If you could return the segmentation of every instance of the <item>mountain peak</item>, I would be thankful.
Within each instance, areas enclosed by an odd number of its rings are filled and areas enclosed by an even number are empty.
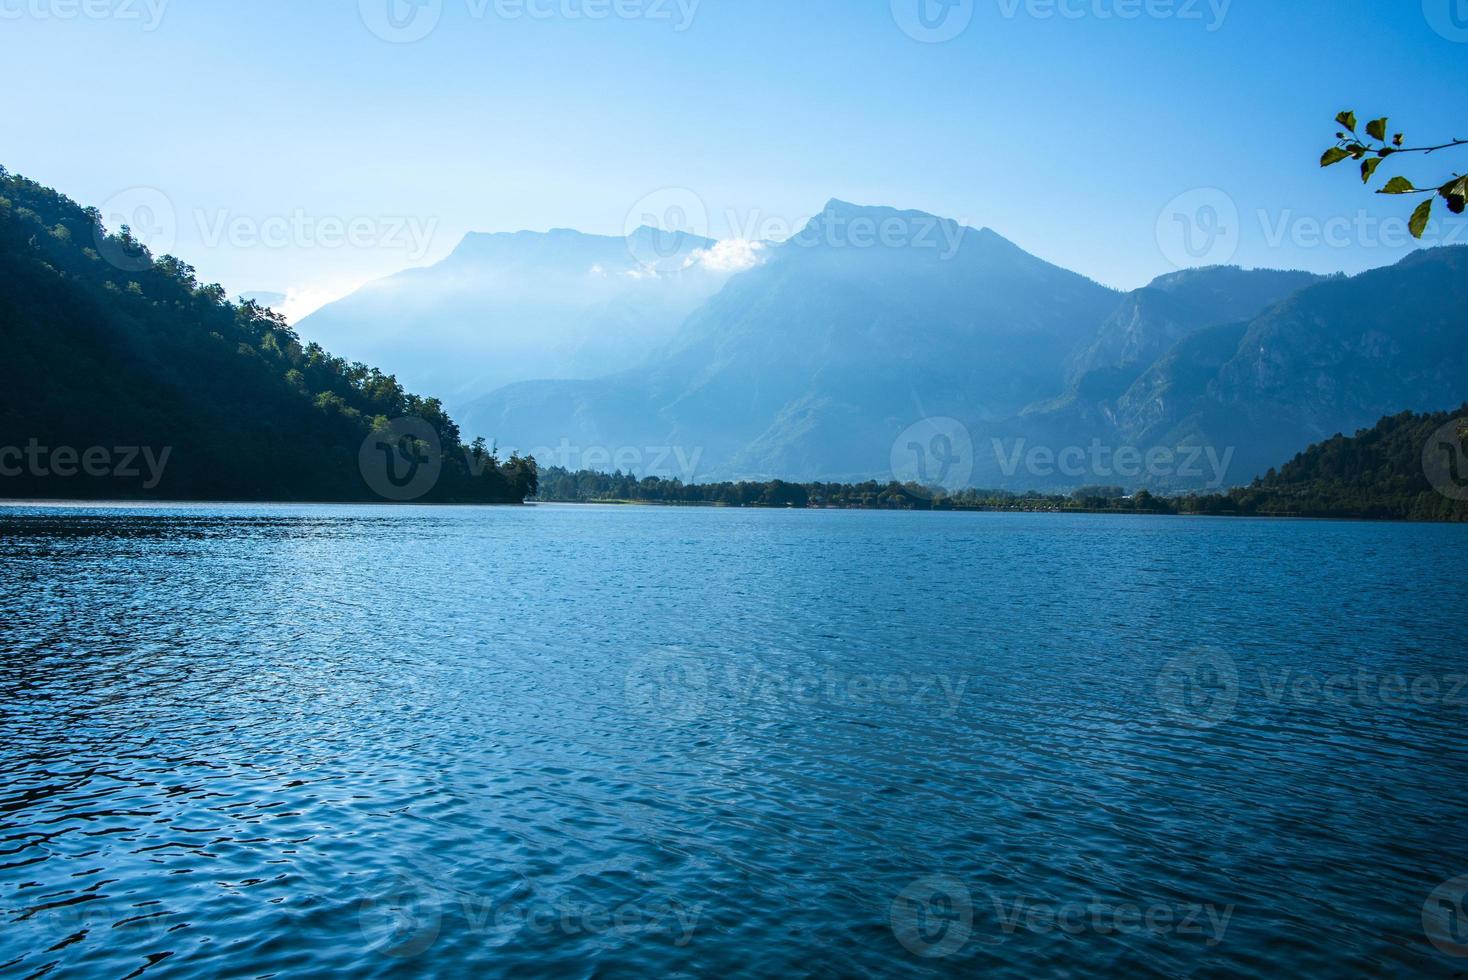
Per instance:
[[[979,232],[951,219],[916,210],[901,210],[887,206],[857,204],[832,197],[821,211],[811,217],[804,227],[784,244],[825,249],[870,248],[888,251],[940,245],[949,256],[971,236],[990,236],[990,231]]]
[[[1401,267],[1411,267],[1423,264],[1443,262],[1453,263],[1460,262],[1468,253],[1468,245],[1462,244],[1454,244],[1420,248],[1410,252],[1395,264]]]
[[[450,255],[450,260],[464,261],[505,260],[532,252],[544,253],[555,250],[575,250],[594,249],[616,241],[602,236],[588,235],[572,229],[559,228],[541,232],[528,230],[509,232],[467,232]]]
[[[822,213],[844,214],[847,213],[857,213],[868,209],[863,206],[837,198],[830,198],[823,208]]]
[[[660,248],[670,248],[679,252],[687,250],[709,248],[717,244],[715,240],[688,232],[667,230],[648,225],[642,225],[627,236],[627,240],[634,248],[639,245],[650,245]]]
[[[644,264],[713,247],[716,241],[680,231],[672,232],[644,226],[623,237],[591,234],[568,228],[554,228],[547,231],[473,232],[467,233],[446,262],[484,266],[568,264],[581,270],[596,265],[619,267],[630,264]]]
[[[879,220],[894,218],[911,221],[922,220],[955,223],[950,219],[917,210],[905,210],[883,205],[861,205],[832,197],[826,204],[819,215],[845,219],[858,218],[867,218]]]

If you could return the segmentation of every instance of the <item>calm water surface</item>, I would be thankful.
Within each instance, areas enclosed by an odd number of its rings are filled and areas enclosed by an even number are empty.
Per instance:
[[[1468,874],[1468,698],[1463,567],[1468,527],[1095,517],[541,507],[518,509],[200,506],[0,509],[0,975],[63,977],[852,975],[1448,975],[1468,971],[1468,914],[1455,878]]]

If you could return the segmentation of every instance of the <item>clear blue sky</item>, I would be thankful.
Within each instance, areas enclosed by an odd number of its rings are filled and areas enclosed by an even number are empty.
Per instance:
[[[383,41],[385,0],[0,0],[0,81],[10,95],[0,123],[0,163],[98,206],[133,187],[157,188],[175,212],[174,251],[234,292],[299,290],[304,298],[443,257],[466,231],[561,227],[619,234],[640,199],[667,186],[686,189],[704,204],[715,237],[776,231],[816,212],[828,198],[923,209],[996,230],[1038,255],[1118,287],[1134,287],[1183,263],[1228,259],[1240,264],[1355,271],[1396,261],[1406,247],[1381,243],[1378,218],[1403,218],[1411,205],[1370,195],[1345,167],[1322,173],[1315,165],[1341,108],[1391,116],[1412,138],[1468,137],[1468,0],[962,0],[949,16],[972,19],[953,40],[925,44],[904,33],[918,0],[700,0],[652,0],[615,0],[630,17],[585,17],[614,0],[418,0],[434,30],[411,44]],[[1178,196],[1205,187],[1224,191],[1221,217],[1216,193],[1192,194],[1181,207],[1211,229],[1230,222],[1228,204],[1240,211],[1234,238],[1202,238],[1192,254],[1168,239]],[[1443,177],[1468,168],[1468,154],[1417,161],[1408,173]],[[329,219],[359,221],[354,245],[319,241]],[[1316,242],[1310,221],[1343,220],[1334,243]],[[254,242],[251,228],[277,236],[278,245]],[[537,16],[503,17],[529,2]]]

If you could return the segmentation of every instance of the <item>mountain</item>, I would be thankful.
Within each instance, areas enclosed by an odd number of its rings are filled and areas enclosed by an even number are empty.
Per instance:
[[[683,324],[676,337],[641,367],[591,381],[515,384],[463,408],[468,425],[518,447],[679,447],[706,463],[710,475],[841,478],[888,470],[894,437],[918,419],[949,414],[978,420],[1010,417],[1036,398],[1060,390],[1064,381],[1063,353],[1089,339],[1120,298],[1115,292],[1028,254],[990,229],[971,229],[932,215],[833,201],[793,239],[767,249],[762,264],[735,277]]]
[[[1267,270],[1246,270],[1235,267],[1211,267],[1186,270],[1160,277],[1147,286],[1130,293],[1101,326],[1092,342],[1070,359],[1070,380],[1078,383],[1087,373],[1135,367],[1138,374],[1190,333],[1213,324],[1249,319],[1321,278],[1306,272]]]
[[[155,258],[126,231],[108,234],[96,210],[82,208],[57,192],[0,168],[0,345],[5,351],[6,383],[0,391],[0,496],[12,498],[98,498],[256,500],[343,500],[422,499],[428,501],[519,502],[536,488],[534,465],[515,459],[503,464],[482,449],[462,446],[457,427],[436,401],[409,394],[390,375],[333,357],[317,345],[304,346],[284,321],[254,302],[229,303],[221,286],[198,283],[191,267],[174,257]]]
[[[1243,326],[1221,327],[1195,345],[1181,346],[1156,364],[1117,403],[1118,426],[1125,436],[1138,444],[1175,442],[1187,439],[1237,447],[1242,475],[1252,476],[1301,448],[1340,433],[1364,428],[1385,415],[1407,410],[1431,411],[1461,402],[1468,387],[1468,246],[1417,251],[1395,265],[1347,279],[1330,280],[1306,288]]]
[[[669,338],[685,317],[721,287],[731,272],[716,261],[713,240],[643,227],[625,238],[589,235],[570,230],[468,235],[443,262],[376,281],[305,318],[296,325],[301,335],[352,357],[392,364],[408,384],[437,392],[453,406],[509,383],[545,377],[584,378],[632,367]]]
[[[1303,272],[1217,266],[1186,270],[1159,277],[1147,286],[1127,294],[1089,340],[1067,358],[1067,386],[1063,393],[1028,406],[1022,414],[1042,431],[1066,428],[1094,430],[1115,425],[1113,405],[1152,365],[1192,334],[1214,325],[1250,319],[1308,285],[1322,281],[1319,276]]]
[[[593,380],[515,384],[464,407],[474,428],[535,452],[546,465],[611,470],[614,455],[639,473],[695,480],[808,480],[920,479],[1008,489],[1063,489],[1097,483],[1180,491],[1243,484],[1310,444],[1403,410],[1429,411],[1459,402],[1468,391],[1468,280],[1464,246],[1417,252],[1394,266],[1351,277],[1233,268],[1189,269],[1122,296],[1029,255],[992,231],[968,229],[930,215],[833,203],[799,237],[767,251],[763,265],[735,277],[686,321],[674,340],[638,368]],[[856,226],[887,229],[878,242],[852,248]]]
[[[1384,418],[1350,437],[1340,434],[1310,447],[1247,488],[1235,489],[1229,495],[1188,499],[1190,509],[1207,513],[1468,522],[1468,406],[1467,402],[1455,411],[1421,414],[1405,412]]]

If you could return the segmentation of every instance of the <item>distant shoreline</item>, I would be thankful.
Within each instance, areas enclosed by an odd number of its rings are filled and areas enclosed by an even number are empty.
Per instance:
[[[532,505],[533,501],[517,502],[437,501],[422,501],[398,502],[386,500],[262,500],[240,499],[150,499],[126,498],[0,498],[0,507],[65,507],[76,508],[92,506],[112,507],[125,506],[151,507],[190,506],[256,506],[273,507],[306,506],[421,507],[445,508],[454,507],[495,508],[522,508]]]
[[[1211,513],[1191,511],[1041,507],[1030,508],[958,507],[918,509],[913,508],[844,506],[806,506],[736,505],[719,503],[622,500],[526,500],[526,506],[572,506],[618,508],[654,508],[776,511],[832,511],[886,513],[981,514],[1035,514],[1059,516],[1096,516],[1193,518],[1231,520],[1247,519],[1339,522],[1361,522],[1377,524],[1454,524],[1463,522],[1416,520],[1405,518],[1356,515],[1326,515],[1279,513]]]
[[[25,508],[51,508],[59,510],[236,507],[351,507],[401,509],[417,508],[528,509],[542,507],[648,508],[747,511],[830,511],[880,513],[987,514],[1029,514],[1059,516],[1155,517],[1192,519],[1346,522],[1381,524],[1455,524],[1459,521],[1416,520],[1387,516],[1268,513],[1209,513],[1189,511],[1040,507],[1029,508],[959,507],[918,509],[893,507],[732,505],[720,503],[622,500],[527,500],[523,504],[366,501],[155,500],[119,499],[0,499],[0,511]]]

